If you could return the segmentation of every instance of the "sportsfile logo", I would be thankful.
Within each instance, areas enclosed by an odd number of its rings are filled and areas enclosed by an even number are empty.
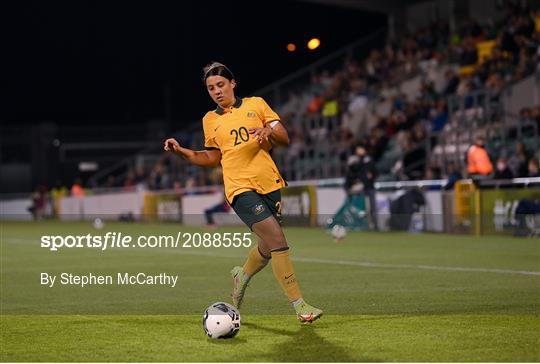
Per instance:
[[[108,232],[103,235],[85,234],[87,235],[69,235],[65,236],[57,235],[45,235],[40,237],[40,246],[51,251],[57,251],[62,248],[89,248],[102,250],[102,251],[113,248],[210,248],[231,248],[250,247],[252,243],[251,232],[243,233],[193,233],[179,232],[175,235],[141,235],[136,237],[120,232]]]

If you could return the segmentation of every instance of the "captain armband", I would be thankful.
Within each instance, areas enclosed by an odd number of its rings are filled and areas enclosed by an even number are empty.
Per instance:
[[[268,124],[270,127],[271,128],[273,129],[280,121],[279,120],[275,120],[273,121]]]

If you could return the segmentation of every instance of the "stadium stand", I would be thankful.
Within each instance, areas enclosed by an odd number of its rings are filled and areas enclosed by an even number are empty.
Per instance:
[[[288,95],[288,100],[274,105],[289,130],[291,145],[286,148],[276,148],[272,153],[287,180],[341,177],[345,175],[348,158],[358,143],[364,144],[375,160],[380,181],[445,178],[449,173],[447,166],[451,163],[464,171],[466,151],[476,135],[486,136],[488,152],[493,163],[501,156],[510,160],[521,159],[521,165],[533,157],[538,158],[539,138],[540,108],[536,105],[507,105],[508,94],[519,92],[538,82],[540,49],[540,12],[508,5],[502,21],[482,24],[472,19],[465,19],[455,32],[451,32],[449,24],[440,22],[412,33],[388,39],[383,47],[373,47],[364,58],[343,55],[336,61],[340,66],[311,73],[310,82],[291,82],[279,93]],[[91,180],[99,186],[132,188],[143,183],[150,189],[165,189],[216,184],[220,174],[188,166],[182,160],[153,152],[139,154],[137,158],[126,163],[120,175],[101,173]],[[202,138],[199,130],[177,134],[185,144],[200,149]],[[526,169],[512,163],[513,177],[526,177]],[[518,142],[522,151],[515,155]]]

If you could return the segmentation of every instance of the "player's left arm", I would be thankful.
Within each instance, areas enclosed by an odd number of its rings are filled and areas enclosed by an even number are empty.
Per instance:
[[[283,125],[281,124],[279,116],[275,113],[265,101],[265,100],[259,97],[254,97],[257,105],[257,111],[262,122],[263,127],[249,129],[249,131],[258,141],[261,145],[268,140],[272,145],[285,146],[290,143],[287,131]]]
[[[272,126],[270,124],[274,123],[268,123],[265,127],[259,128],[250,128],[249,132],[261,144],[266,141],[270,141],[274,145],[283,146],[287,146],[290,142],[288,134],[285,128],[280,122],[276,120],[277,123]]]

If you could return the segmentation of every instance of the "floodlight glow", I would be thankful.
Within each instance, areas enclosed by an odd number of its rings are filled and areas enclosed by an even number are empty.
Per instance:
[[[313,38],[309,40],[307,44],[308,49],[313,50],[314,50],[320,46],[320,40],[317,38]]]

